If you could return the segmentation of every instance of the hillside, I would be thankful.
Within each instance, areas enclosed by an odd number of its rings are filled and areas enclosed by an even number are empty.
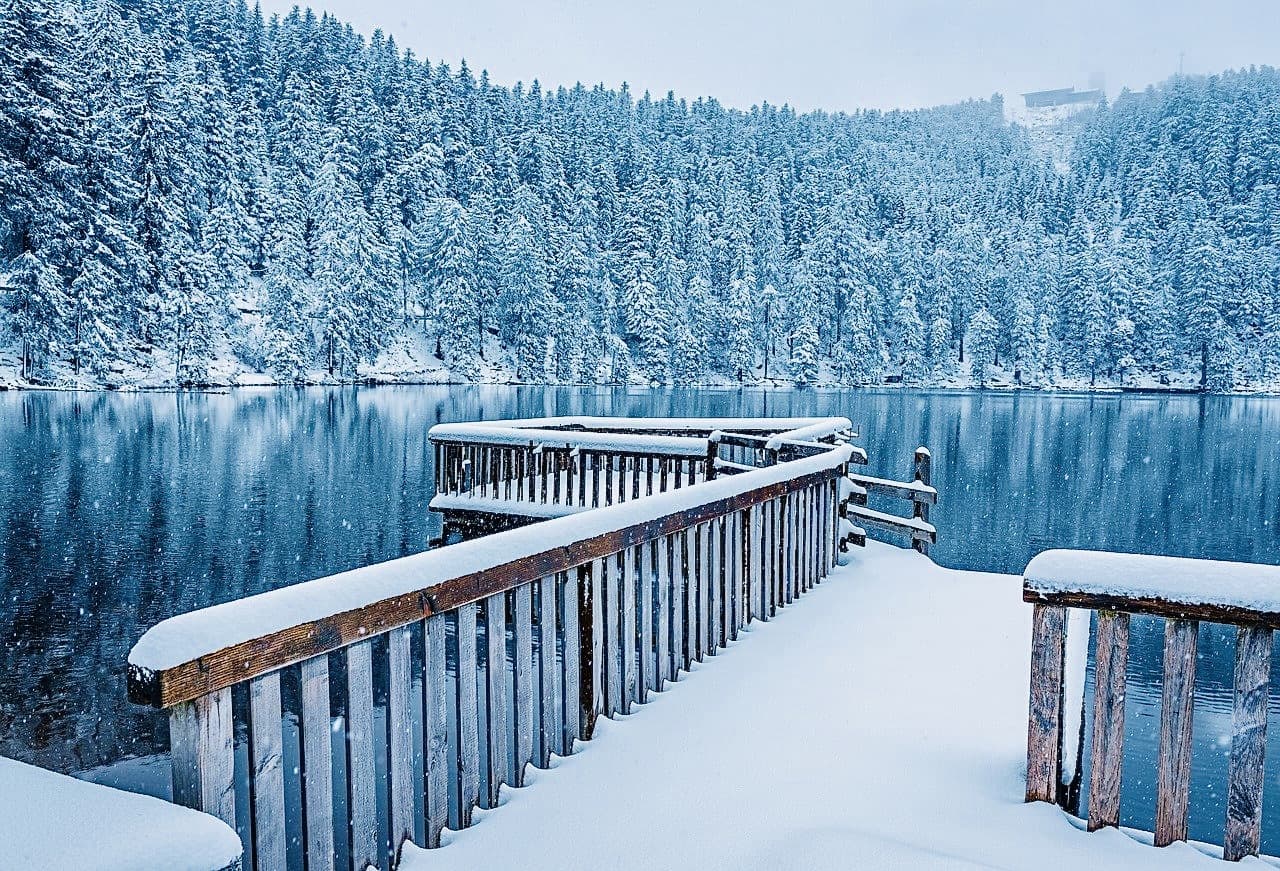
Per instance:
[[[544,92],[537,83],[507,87],[409,54],[380,32],[366,38],[337,20],[303,11],[265,21],[241,1],[31,0],[0,10],[0,272],[6,274],[0,325],[0,383],[145,386],[364,379],[691,384],[752,382],[958,384],[998,381],[1038,385],[1185,384],[1230,391],[1280,385],[1280,224],[1275,196],[1280,173],[1280,76],[1271,68],[1173,80],[1046,133],[1007,123],[1000,98],[923,111],[803,114],[765,104],[750,111],[596,86]]]

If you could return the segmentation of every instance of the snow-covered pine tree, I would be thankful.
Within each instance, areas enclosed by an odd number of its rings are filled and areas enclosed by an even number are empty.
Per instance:
[[[438,327],[438,340],[442,361],[459,376],[473,376],[478,370],[481,349],[476,325],[480,315],[480,302],[476,276],[478,259],[471,218],[462,205],[452,198],[437,198],[426,205],[422,218],[414,230],[414,248],[425,291],[422,303],[424,310],[432,314]]]
[[[995,362],[999,338],[999,324],[986,308],[982,307],[974,315],[969,325],[969,336],[968,343],[970,351],[972,376],[980,386],[985,385],[990,375]]]

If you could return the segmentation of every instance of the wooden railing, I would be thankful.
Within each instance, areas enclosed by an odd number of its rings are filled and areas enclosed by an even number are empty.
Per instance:
[[[771,419],[628,419],[566,417],[436,425],[429,434],[435,450],[436,489],[429,507],[444,514],[442,542],[456,532],[465,537],[612,504],[821,453],[854,437],[847,417]],[[866,544],[866,527],[897,535],[905,535],[915,549],[926,554],[937,539],[936,528],[929,522],[930,508],[937,500],[937,490],[931,486],[931,456],[926,447],[917,448],[907,482],[850,473],[840,489],[840,551]],[[868,507],[868,494],[909,500],[913,512],[907,517]],[[867,454],[861,448],[851,447],[850,463],[867,465]]]
[[[432,504],[439,510],[501,510],[498,503],[539,516],[553,516],[608,505],[687,486],[716,476],[717,464],[708,440],[720,424],[763,442],[773,435],[795,432],[807,439],[795,443],[809,448],[820,440],[832,443],[852,426],[846,418],[709,419],[561,417],[437,425],[428,433],[435,452],[435,497]],[[784,449],[773,457],[791,459],[813,453]]]
[[[1088,644],[1088,621],[1068,621],[1068,608],[1097,612],[1094,698],[1087,823],[1089,831],[1120,824],[1121,775],[1125,729],[1124,717],[1130,614],[1165,618],[1162,692],[1154,842],[1157,847],[1187,839],[1198,628],[1200,621],[1235,625],[1234,710],[1229,762],[1223,859],[1236,860],[1260,852],[1267,710],[1273,629],[1280,628],[1280,567],[1248,564],[1082,551],[1046,551],[1033,559],[1024,573],[1024,600],[1034,603],[1028,734],[1026,800],[1073,805],[1078,796],[1084,717],[1071,706],[1083,704],[1083,654]],[[1068,674],[1067,659],[1076,659],[1075,674]],[[1077,656],[1068,656],[1068,645],[1076,645]]]
[[[830,443],[773,466],[552,520],[170,618],[148,631],[130,653],[129,689],[132,700],[169,710],[175,800],[236,824],[236,785],[249,793],[238,822],[245,841],[246,868],[281,869],[294,848],[307,869],[394,867],[404,841],[437,847],[442,829],[467,827],[473,807],[494,807],[501,784],[522,785],[526,764],[542,767],[591,736],[596,717],[625,711],[731,640],[750,620],[765,620],[823,578],[837,559],[840,487],[855,449]],[[482,486],[505,485],[502,451],[465,456],[473,468],[499,469]],[[464,469],[456,455],[441,452],[444,481],[453,487]],[[284,766],[286,744],[297,747],[298,768]],[[611,452],[594,435],[588,454]],[[375,716],[375,699],[385,698],[385,717]],[[237,754],[237,735],[243,735],[247,752]]]

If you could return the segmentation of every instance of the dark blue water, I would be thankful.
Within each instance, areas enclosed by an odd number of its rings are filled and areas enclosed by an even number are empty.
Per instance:
[[[676,416],[841,414],[854,420],[876,475],[904,477],[918,443],[933,450],[939,563],[956,567],[1018,572],[1035,552],[1053,545],[1280,563],[1280,399],[1236,397],[872,391],[650,390],[570,388],[377,387],[176,394],[0,393],[0,753],[69,772],[108,767],[105,777],[160,792],[168,776],[162,765],[118,765],[122,759],[154,759],[168,741],[163,718],[126,703],[123,675],[128,648],[147,627],[174,613],[421,550],[439,527],[426,508],[434,479],[426,431],[434,422],[573,413]],[[1225,768],[1219,739],[1229,728],[1232,633],[1207,627],[1202,637],[1192,835],[1214,840],[1220,832]],[[1131,747],[1126,766],[1125,823],[1150,828],[1162,634],[1159,621],[1134,625],[1127,721]],[[1267,830],[1280,835],[1280,801],[1267,802]]]

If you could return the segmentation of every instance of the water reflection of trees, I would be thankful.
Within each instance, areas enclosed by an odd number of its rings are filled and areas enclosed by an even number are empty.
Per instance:
[[[1017,572],[1034,552],[1046,546],[1082,546],[1275,562],[1280,493],[1271,471],[1277,467],[1280,400],[1171,397],[1167,398],[823,391],[414,388],[242,391],[222,395],[25,393],[0,395],[0,753],[69,771],[163,748],[166,727],[160,718],[125,702],[122,668],[128,649],[145,628],[171,614],[422,549],[430,535],[431,469],[426,430],[439,421],[575,413],[676,416],[846,414],[860,427],[877,473],[901,476],[917,443],[932,447],[939,490],[940,563]]]

